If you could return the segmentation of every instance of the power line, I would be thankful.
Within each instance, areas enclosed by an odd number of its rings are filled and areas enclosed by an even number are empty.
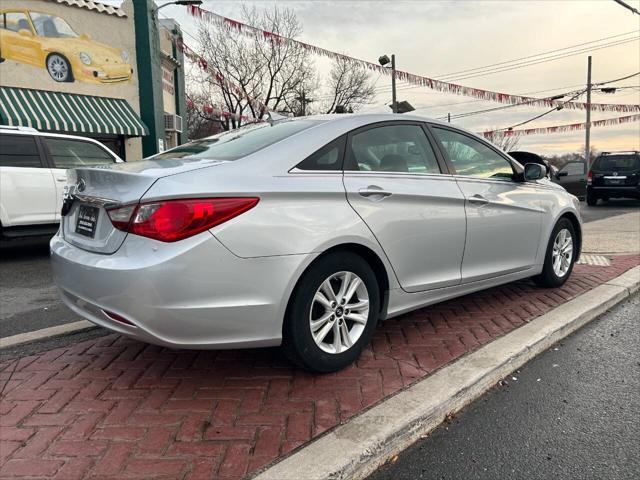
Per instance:
[[[608,43],[600,46],[587,48],[564,54],[560,54],[541,59],[535,61],[525,62],[518,64],[514,64],[510,66],[502,67],[473,74],[465,75],[447,79],[446,82],[451,82],[495,74],[540,64],[558,60],[581,54],[626,44],[639,41],[640,38],[631,38]]]
[[[563,107],[560,105],[548,111],[534,117],[530,119],[511,126],[506,128],[500,129],[498,130],[511,130],[514,128],[531,122],[549,114],[555,111],[560,111]],[[573,101],[581,95],[586,92],[587,89],[584,89],[575,94],[572,98],[566,101],[568,102]]]
[[[519,61],[547,55],[553,53],[595,43],[639,32],[635,30],[628,32],[614,35],[583,43],[573,45],[536,54],[505,61],[491,64],[480,67],[472,68],[435,76],[434,79],[443,79],[445,78],[473,72],[478,70],[482,70],[497,66],[504,65]]]

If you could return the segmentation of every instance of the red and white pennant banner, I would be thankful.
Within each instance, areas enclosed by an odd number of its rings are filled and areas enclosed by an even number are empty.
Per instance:
[[[497,137],[519,136],[573,132],[586,129],[586,123],[575,123],[556,126],[509,130],[500,130],[486,131],[479,134],[489,139]],[[598,120],[591,122],[592,127],[596,127],[612,126],[640,121],[640,114],[637,114],[620,117]]]
[[[441,81],[399,70],[395,70],[397,78],[412,84],[425,87],[445,93],[457,94],[484,100],[507,104],[517,104],[524,103],[534,106],[550,108],[562,105],[567,109],[576,109],[583,110],[587,109],[587,104],[582,102],[568,102],[507,94],[469,87]],[[207,22],[250,37],[256,37],[279,43],[297,44],[306,50],[315,54],[335,59],[342,59],[386,75],[390,73],[389,69],[374,63],[352,57],[289,38],[278,35],[203,9],[197,6],[187,6],[189,13],[193,16]],[[640,112],[640,105],[626,104],[611,104],[591,103],[591,111]]]

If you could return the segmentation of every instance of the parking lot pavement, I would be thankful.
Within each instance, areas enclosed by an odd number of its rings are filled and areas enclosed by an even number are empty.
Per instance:
[[[280,457],[444,365],[571,299],[617,276],[640,263],[639,255],[615,256],[609,266],[577,265],[571,279],[561,289],[538,289],[530,281],[517,282],[430,307],[384,322],[376,331],[370,345],[353,366],[331,375],[312,375],[295,368],[281,358],[278,350],[186,351],[169,350],[126,339],[114,334],[23,357],[18,350],[6,352],[0,367],[0,379],[3,398],[0,404],[0,477],[78,478],[239,478]]]
[[[636,317],[640,309],[640,293],[635,295],[538,357],[473,403],[465,410],[402,453],[395,462],[380,469],[368,480],[393,480],[436,479],[440,480],[475,479],[545,479],[556,478],[628,480],[639,478],[640,460],[637,451],[640,440],[640,421],[637,414],[640,409],[640,365],[637,354],[640,349],[640,333]]]
[[[48,238],[28,240],[13,241],[5,245],[0,244],[0,322],[0,338],[73,322],[81,320],[62,304],[52,283],[48,249]],[[629,200],[613,200],[591,208],[582,201],[581,208],[586,231],[590,233],[585,237],[586,251],[611,253],[616,252],[626,253],[640,250],[640,246],[635,239],[640,239],[640,202]],[[604,219],[610,219],[607,223],[599,222],[588,228],[588,224]],[[635,237],[631,238],[637,225]],[[106,334],[105,330],[100,329],[101,334]]]

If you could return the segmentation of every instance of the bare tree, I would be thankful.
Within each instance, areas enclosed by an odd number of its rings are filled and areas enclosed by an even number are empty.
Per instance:
[[[490,136],[488,140],[496,146],[506,152],[515,151],[519,148],[520,142],[520,137],[516,135],[510,135],[502,134],[498,133]],[[496,128],[491,130],[497,130]]]
[[[371,102],[375,94],[374,85],[369,79],[369,74],[363,66],[354,63],[342,58],[339,58],[335,60],[330,72],[327,84],[329,91],[329,99],[323,107],[324,113],[334,113],[337,107],[341,107],[345,111],[350,110],[355,111],[360,106]]]
[[[187,74],[187,90],[186,95],[187,99],[186,122],[188,139],[192,140],[215,134],[221,130],[225,129],[225,118],[220,116],[220,111],[213,108],[208,94],[203,91],[193,88],[194,82]]]
[[[237,128],[243,123],[242,116],[261,119],[267,114],[267,110],[284,110],[293,103],[304,85],[309,83],[314,76],[314,71],[309,52],[300,45],[292,42],[284,42],[274,38],[245,37],[241,35],[231,34],[226,30],[201,22],[199,26],[199,36],[202,49],[202,56],[210,67],[234,84],[233,85],[222,83],[209,73],[202,80],[210,85],[208,90],[217,90],[217,97],[230,113],[235,114],[231,119],[231,128]],[[300,35],[302,28],[293,10],[276,6],[271,9],[259,10],[255,8],[243,7],[242,20],[246,23],[287,38],[294,38]]]

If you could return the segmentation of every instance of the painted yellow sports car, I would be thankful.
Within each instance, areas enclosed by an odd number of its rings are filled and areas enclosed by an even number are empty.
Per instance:
[[[116,83],[130,80],[133,72],[129,59],[128,53],[92,40],[87,34],[78,35],[65,20],[60,17],[44,12],[31,11],[27,9],[13,9],[9,10],[0,10],[0,57],[4,60],[12,60],[46,69],[52,79],[58,82],[71,82],[75,80],[93,83]]]

